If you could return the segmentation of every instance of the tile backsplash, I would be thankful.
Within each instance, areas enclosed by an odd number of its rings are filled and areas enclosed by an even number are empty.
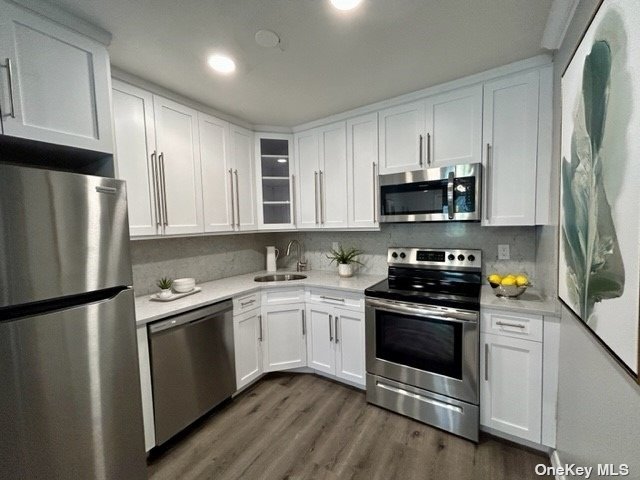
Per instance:
[[[387,273],[387,248],[391,246],[481,249],[483,254],[483,273],[492,272],[524,272],[535,284],[536,227],[482,227],[476,223],[425,223],[423,224],[391,224],[383,225],[380,232],[303,232],[287,234],[278,234],[277,246],[281,248],[292,238],[298,238],[304,245],[304,251],[311,268],[322,270],[336,269],[335,264],[330,265],[326,255],[334,241],[346,247],[355,247],[365,251],[360,260],[365,264],[357,268],[361,273],[382,274]],[[497,260],[497,244],[510,244],[510,260]],[[296,258],[279,260],[279,267],[294,267]]]
[[[155,239],[151,240],[135,240],[130,242],[135,295],[145,295],[157,291],[155,284],[158,279],[164,276],[172,278],[194,277],[198,283],[265,269],[265,245],[274,245],[274,234],[246,234]]]
[[[425,224],[384,224],[379,232],[330,232],[326,231],[246,234],[136,240],[131,242],[134,285],[136,295],[146,295],[157,290],[155,282],[164,275],[173,278],[194,277],[198,283],[265,269],[265,245],[276,245],[283,254],[288,241],[295,238],[303,242],[304,252],[312,270],[337,270],[336,265],[330,265],[326,255],[334,241],[346,247],[352,246],[365,251],[360,260],[365,264],[358,268],[358,272],[385,275],[387,270],[386,255],[388,246],[415,246],[439,248],[468,248],[481,249],[483,253],[483,273],[494,272],[522,272],[527,274],[536,286],[536,227],[482,227],[476,223],[429,223]],[[511,260],[507,261],[497,260],[497,244],[509,244]],[[281,257],[278,261],[278,269],[295,268],[296,253],[291,257]]]

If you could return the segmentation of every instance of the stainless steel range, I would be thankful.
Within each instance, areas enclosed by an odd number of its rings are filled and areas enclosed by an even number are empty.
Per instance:
[[[388,252],[388,278],[366,290],[366,341],[367,401],[477,442],[479,427],[479,314],[481,278],[481,250],[430,249],[424,248],[390,248]]]

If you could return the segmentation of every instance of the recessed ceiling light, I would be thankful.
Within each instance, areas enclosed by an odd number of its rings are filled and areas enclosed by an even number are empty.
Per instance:
[[[287,159],[283,158],[279,158],[278,160],[277,158],[277,162],[280,163],[287,163]]]
[[[228,56],[220,54],[214,54],[209,57],[207,61],[210,67],[214,70],[219,73],[225,74],[229,74],[235,71],[236,65],[233,59]]]
[[[343,11],[351,10],[357,7],[362,1],[363,0],[330,0],[331,4],[336,8]]]

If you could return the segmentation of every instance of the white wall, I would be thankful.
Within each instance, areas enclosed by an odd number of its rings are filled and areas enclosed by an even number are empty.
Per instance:
[[[632,470],[627,478],[640,479],[640,388],[570,311],[563,308],[561,321],[557,437],[557,449],[561,463],[574,463],[587,466],[594,466],[598,463],[628,463]],[[559,175],[560,97],[560,77],[600,0],[581,0],[563,43],[554,60],[555,65],[554,152],[554,168],[556,184]],[[553,262],[554,268],[551,274],[557,277],[557,227],[552,226],[540,228],[537,233],[538,243],[537,256],[540,273]],[[557,186],[554,195],[557,203]]]

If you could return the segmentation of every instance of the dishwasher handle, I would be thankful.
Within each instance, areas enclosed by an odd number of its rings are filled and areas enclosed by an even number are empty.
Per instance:
[[[231,300],[226,300],[216,304],[182,313],[168,319],[152,323],[148,327],[150,334],[155,334],[192,323],[218,315],[233,311],[233,304]]]

